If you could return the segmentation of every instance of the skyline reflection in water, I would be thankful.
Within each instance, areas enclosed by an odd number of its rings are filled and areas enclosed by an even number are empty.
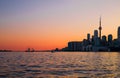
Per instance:
[[[28,77],[31,78],[80,78],[84,77],[91,78],[103,78],[103,77],[107,78],[111,78],[120,77],[120,53],[116,52],[58,52],[54,53],[46,52],[31,52],[29,53],[25,52],[19,53],[21,52],[0,52],[0,78],[14,78],[16,77],[21,78],[25,77],[24,78]]]

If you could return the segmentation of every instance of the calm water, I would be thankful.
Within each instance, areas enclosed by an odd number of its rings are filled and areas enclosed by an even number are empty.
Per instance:
[[[94,53],[96,52],[84,52],[86,53],[80,52],[68,52],[51,53],[47,52],[43,53],[39,52],[34,52],[28,53],[22,52],[24,53],[16,52],[5,52],[1,52],[0,55],[0,78],[37,78],[120,78],[120,53],[114,52],[109,53],[107,52],[103,53],[105,52],[99,53],[101,52]]]

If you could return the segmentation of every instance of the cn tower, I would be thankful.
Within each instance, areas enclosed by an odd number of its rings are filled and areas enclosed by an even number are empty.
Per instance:
[[[102,28],[101,23],[101,17],[100,15],[99,24],[99,37],[101,40],[101,32]]]

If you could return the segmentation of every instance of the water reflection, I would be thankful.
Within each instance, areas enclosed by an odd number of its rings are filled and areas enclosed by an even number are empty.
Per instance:
[[[71,52],[67,53],[63,52],[59,53],[47,53],[49,52],[41,53],[36,52],[32,53],[15,53],[17,52],[11,53],[10,52],[6,53],[7,52],[3,53],[1,51],[0,56],[0,78],[13,78],[17,77],[20,78],[25,77],[32,78],[84,78],[104,78],[111,78],[120,77],[120,53],[114,52],[109,53],[105,52],[99,53],[101,52],[94,53],[96,52],[84,52],[86,53],[78,52]]]

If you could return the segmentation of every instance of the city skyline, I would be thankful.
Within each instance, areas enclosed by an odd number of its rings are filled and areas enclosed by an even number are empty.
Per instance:
[[[24,1],[24,0],[19,1],[13,0],[1,0],[0,3],[0,30],[0,34],[1,38],[0,43],[0,49],[1,49],[24,50],[30,47],[39,50],[48,50],[56,48],[56,47],[61,48],[65,47],[69,41],[82,41],[85,37],[86,39],[86,34],[89,33],[92,35],[94,34],[93,31],[94,29],[98,29],[99,25],[99,20],[100,15],[102,18],[101,23],[102,21],[102,35],[106,35],[111,34],[113,35],[113,39],[117,38],[117,29],[119,25],[120,27],[120,11],[119,9],[120,5],[120,1],[118,0],[105,0],[107,1],[101,0],[74,0],[76,1],[71,0],[67,1],[63,0],[57,1],[53,0],[49,1],[50,0],[45,1],[41,0],[28,0]]]
[[[106,35],[101,35],[102,31],[100,30],[102,30],[101,21],[101,16],[100,18],[99,26],[98,31],[96,28],[94,31],[94,35],[92,35],[89,33],[87,33],[87,37],[85,38],[81,41],[72,41],[68,42],[68,45],[60,50],[56,48],[55,51],[76,51],[87,52],[91,52],[89,51],[94,52],[113,52],[120,51],[120,26],[118,27],[117,32],[117,38],[115,39],[113,39],[113,35],[112,34]]]

